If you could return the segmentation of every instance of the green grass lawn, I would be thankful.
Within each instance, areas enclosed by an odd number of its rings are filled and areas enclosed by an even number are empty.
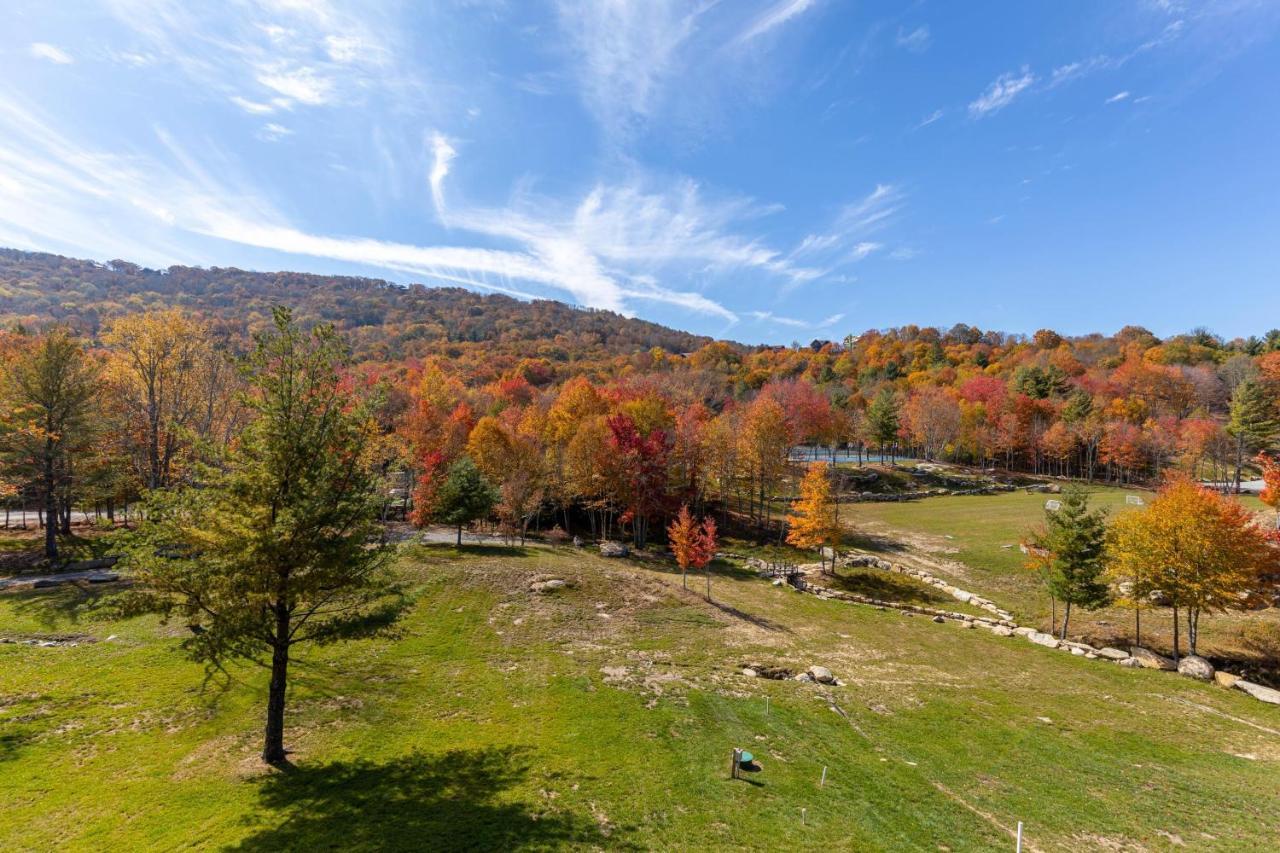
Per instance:
[[[953,577],[960,586],[983,595],[1010,609],[1019,619],[1048,626],[1051,614],[1049,599],[1037,574],[1025,568],[1026,557],[1017,546],[1028,532],[1043,521],[1045,503],[1056,496],[1020,491],[991,495],[933,497],[917,501],[893,503],[861,502],[841,511],[851,528],[851,544],[888,552],[905,542],[931,549],[939,559],[962,564],[948,571],[945,566],[937,573]],[[1274,612],[1206,616],[1201,633],[1207,648],[1235,652],[1240,627],[1248,620],[1278,620]],[[1132,611],[1112,607],[1090,614],[1073,612],[1072,625],[1100,639],[1115,637],[1132,630]],[[1097,486],[1090,489],[1092,504],[1106,508],[1113,516],[1137,509],[1126,503],[1126,495],[1137,495],[1148,502],[1154,495],[1148,491]],[[1171,644],[1168,612],[1157,610],[1144,614],[1144,638],[1149,631],[1153,641]],[[1242,496],[1241,501],[1253,511],[1266,509],[1255,496]]]
[[[1194,849],[1266,849],[1280,833],[1280,712],[1238,694],[1171,675],[1104,665],[981,631],[800,595],[718,562],[713,604],[693,593],[665,561],[609,561],[571,550],[411,547],[399,565],[418,591],[417,605],[391,638],[307,650],[295,664],[287,738],[296,770],[266,772],[258,762],[266,673],[244,667],[225,684],[179,656],[180,627],[112,616],[110,593],[73,590],[0,596],[0,636],[83,634],[99,640],[74,647],[0,646],[0,849],[704,849],[1011,850],[1010,829],[1024,820],[1029,850],[1166,849],[1174,836]],[[747,661],[800,669],[821,662],[846,683],[835,687],[747,678],[738,671]],[[733,745],[754,751],[764,770],[738,782],[726,778]],[[572,588],[544,596],[527,591],[537,575],[567,578]]]

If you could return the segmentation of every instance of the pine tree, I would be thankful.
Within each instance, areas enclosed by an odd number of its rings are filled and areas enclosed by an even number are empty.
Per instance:
[[[1045,512],[1045,528],[1031,537],[1037,562],[1044,570],[1046,584],[1053,598],[1065,602],[1065,610],[1060,637],[1066,640],[1071,609],[1074,604],[1090,611],[1105,606],[1111,601],[1108,586],[1103,578],[1106,529],[1106,510],[1090,510],[1087,491],[1077,486],[1070,486],[1063,493],[1059,509]]]
[[[1227,431],[1236,441],[1235,489],[1239,491],[1241,480],[1241,472],[1246,456],[1270,449],[1280,431],[1280,420],[1278,420],[1275,401],[1269,397],[1263,384],[1247,378],[1238,385],[1232,395]]]
[[[895,442],[900,428],[899,402],[893,391],[886,387],[879,392],[867,409],[867,424],[870,437],[876,441],[880,449],[881,462],[883,462],[885,446]]]
[[[824,546],[836,548],[840,540],[840,530],[836,517],[836,505],[832,498],[829,477],[824,463],[816,462],[810,465],[800,485],[800,497],[793,505],[786,542],[800,548],[811,548],[821,550]],[[825,555],[822,560],[825,570]]]
[[[436,495],[434,513],[437,520],[457,527],[457,546],[461,548],[463,525],[487,517],[492,511],[500,497],[496,489],[483,475],[469,457],[463,456],[452,464]]]
[[[404,604],[386,574],[386,556],[377,523],[380,500],[364,457],[369,423],[340,385],[338,371],[346,350],[330,326],[319,326],[310,336],[300,332],[286,309],[276,309],[273,331],[259,336],[246,368],[251,386],[246,402],[255,416],[227,456],[224,469],[203,471],[199,486],[153,493],[148,515],[131,548],[141,605],[184,620],[193,633],[182,645],[193,658],[219,671],[231,660],[268,661],[271,669],[262,760],[273,765],[285,762],[284,731],[288,671],[294,645],[310,642],[325,643],[373,634],[396,618]]]

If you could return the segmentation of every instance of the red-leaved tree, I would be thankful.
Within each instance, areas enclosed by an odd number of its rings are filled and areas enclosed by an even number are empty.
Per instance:
[[[670,545],[682,574],[682,583],[687,590],[687,572],[690,568],[701,569],[707,566],[714,558],[717,548],[717,529],[713,518],[707,517],[698,523],[690,513],[687,505],[683,505],[667,529]],[[707,570],[707,599],[711,598],[710,572]]]
[[[611,443],[619,458],[621,470],[625,472],[625,481],[621,484],[624,492],[620,497],[625,509],[622,519],[631,522],[635,547],[644,547],[647,538],[649,520],[660,513],[667,501],[668,491],[668,458],[670,454],[670,444],[668,432],[657,428],[642,436],[634,421],[627,413],[608,417]]]

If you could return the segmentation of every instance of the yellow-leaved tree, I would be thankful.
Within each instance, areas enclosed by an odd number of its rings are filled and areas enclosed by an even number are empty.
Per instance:
[[[1242,606],[1263,575],[1271,570],[1277,556],[1270,534],[1254,524],[1253,515],[1235,500],[1202,487],[1184,477],[1169,481],[1145,509],[1118,517],[1109,528],[1107,553],[1110,575],[1126,587],[1125,599],[1136,610],[1154,598],[1167,602],[1173,611],[1173,651],[1175,659],[1179,656],[1179,611],[1185,613],[1188,643],[1191,654],[1196,654],[1200,614]]]
[[[837,505],[832,496],[826,463],[816,462],[809,465],[806,473],[800,484],[800,498],[793,503],[789,523],[787,542],[799,548],[818,549],[825,570],[826,563],[821,551],[823,547],[836,548],[840,542],[840,529],[837,516]]]

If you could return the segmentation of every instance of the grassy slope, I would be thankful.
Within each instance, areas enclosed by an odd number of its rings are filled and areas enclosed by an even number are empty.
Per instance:
[[[1045,502],[1055,496],[1017,492],[993,495],[945,497],[898,503],[862,503],[849,508],[844,517],[855,528],[854,544],[891,549],[901,539],[934,551],[942,560],[962,563],[949,572],[944,564],[938,574],[952,576],[965,588],[991,597],[1023,619],[1048,625],[1051,605],[1037,574],[1024,568],[1026,557],[1016,547],[1029,530],[1042,522]],[[1238,630],[1246,620],[1280,618],[1272,611],[1259,613],[1216,615],[1203,619],[1202,636],[1208,650],[1235,651]],[[1110,607],[1092,614],[1072,613],[1073,629],[1104,639],[1127,633],[1132,627],[1132,611]],[[1153,494],[1135,489],[1092,488],[1092,503],[1107,508],[1113,516],[1136,509],[1125,502],[1125,495],[1136,494],[1149,501]],[[1171,644],[1167,610],[1144,612],[1143,631],[1155,641]],[[1251,510],[1266,509],[1255,497],[1241,498]],[[870,536],[860,540],[857,533]]]
[[[795,594],[739,573],[716,579],[717,608],[680,589],[677,575],[566,551],[489,552],[460,559],[447,548],[416,548],[401,561],[423,597],[396,637],[307,652],[296,668],[289,733],[298,771],[265,774],[256,762],[265,677],[241,670],[231,691],[201,690],[201,671],[173,651],[178,632],[146,619],[112,621],[99,601],[70,593],[0,597],[2,632],[79,631],[116,640],[71,648],[0,647],[0,848],[420,849],[586,847],[869,849],[983,849],[1008,845],[1003,828],[1023,819],[1035,849],[1077,850],[1111,843],[1166,847],[1168,832],[1203,850],[1266,846],[1280,832],[1276,711],[1246,697],[1170,675],[1101,665],[1011,639]],[[736,670],[747,660],[795,666],[829,664],[848,686],[831,688],[744,678]],[[750,747],[766,768],[749,783],[725,779],[731,745]],[[529,594],[526,585],[538,572],[571,578],[578,586],[548,597]],[[824,764],[830,768],[825,789],[816,784]]]

